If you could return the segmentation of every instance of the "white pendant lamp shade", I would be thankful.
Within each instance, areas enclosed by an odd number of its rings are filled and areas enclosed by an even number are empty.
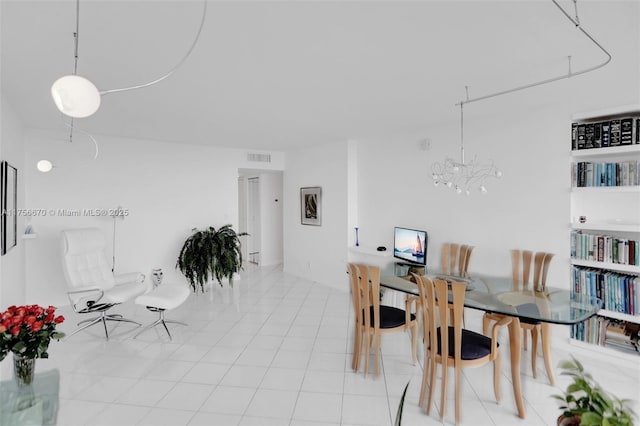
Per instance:
[[[100,93],[96,86],[86,78],[76,75],[68,75],[60,78],[53,83],[51,90],[53,99],[58,109],[65,115],[75,118],[82,118],[87,117],[95,113],[100,106],[101,98]]]
[[[46,160],[39,160],[37,164],[37,169],[41,172],[45,173],[51,171],[53,167],[52,163],[50,161]]]

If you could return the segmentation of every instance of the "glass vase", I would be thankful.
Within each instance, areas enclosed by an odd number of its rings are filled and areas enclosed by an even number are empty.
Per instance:
[[[14,364],[14,374],[16,383],[18,387],[22,387],[31,385],[33,381],[35,369],[35,358],[29,358],[14,354],[13,358]]]

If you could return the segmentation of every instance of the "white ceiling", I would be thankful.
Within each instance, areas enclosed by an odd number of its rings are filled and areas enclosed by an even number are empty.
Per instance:
[[[572,55],[573,70],[599,62],[605,57],[585,39],[549,0],[523,1],[269,1],[210,1],[202,36],[188,61],[169,78],[149,88],[103,96],[102,106],[93,117],[77,120],[75,124],[92,133],[123,137],[270,150],[284,150],[312,144],[331,143],[350,139],[391,138],[401,134],[426,132],[430,125],[457,117],[455,103],[463,98],[467,84],[472,98],[567,72],[567,55]],[[167,73],[184,56],[196,33],[203,8],[202,1],[115,1],[81,0],[78,74],[88,77],[102,90],[144,83]],[[66,128],[49,95],[52,81],[73,71],[73,32],[75,28],[75,1],[1,0],[1,89],[28,128],[62,130]],[[581,23],[606,46],[608,31],[597,17],[603,8],[594,9],[595,1],[579,2]],[[573,15],[573,2],[562,0],[561,4]]]

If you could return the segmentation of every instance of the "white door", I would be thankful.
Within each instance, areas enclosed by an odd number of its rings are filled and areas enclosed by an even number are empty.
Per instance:
[[[247,197],[247,178],[241,175],[238,179],[238,209],[239,215],[238,228],[238,232],[241,233],[247,232]],[[249,260],[248,255],[248,243],[245,237],[241,237],[241,249],[243,264]]]
[[[247,195],[247,232],[250,234],[247,236],[248,258],[249,262],[259,265],[260,263],[260,250],[261,244],[260,235],[261,229],[260,224],[261,220],[260,213],[260,182],[259,177],[252,177],[248,179]]]

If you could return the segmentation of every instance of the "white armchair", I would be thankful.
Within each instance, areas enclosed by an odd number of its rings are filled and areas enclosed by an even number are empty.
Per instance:
[[[62,231],[62,239],[63,269],[69,290],[67,294],[75,312],[80,313],[99,313],[99,316],[84,320],[78,323],[79,328],[69,335],[70,336],[95,324],[102,323],[105,331],[106,339],[110,339],[106,321],[114,321],[134,323],[140,326],[138,322],[124,318],[118,314],[107,314],[108,310],[114,306],[133,299],[149,290],[148,286],[144,284],[145,276],[141,273],[130,273],[118,275],[114,275],[108,263],[105,253],[105,241],[104,236],[98,228],[81,228]]]

